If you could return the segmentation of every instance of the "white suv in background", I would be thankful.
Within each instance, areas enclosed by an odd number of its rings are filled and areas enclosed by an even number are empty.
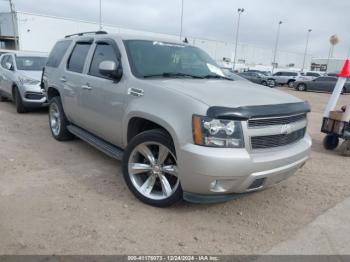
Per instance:
[[[275,79],[276,84],[284,85],[285,84],[289,84],[287,85],[291,87],[293,86],[293,82],[295,82],[298,77],[302,76],[301,73],[297,72],[285,71],[280,71],[273,74],[273,78]]]

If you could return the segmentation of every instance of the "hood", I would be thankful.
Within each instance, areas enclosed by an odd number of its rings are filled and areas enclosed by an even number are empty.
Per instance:
[[[19,73],[24,76],[35,80],[41,81],[42,71],[30,71],[18,70]]]
[[[260,85],[254,84],[248,81],[238,81],[195,79],[149,79],[150,83],[164,88],[170,88],[189,96],[210,106],[233,107],[276,104],[301,102],[302,100],[278,90],[273,89]]]

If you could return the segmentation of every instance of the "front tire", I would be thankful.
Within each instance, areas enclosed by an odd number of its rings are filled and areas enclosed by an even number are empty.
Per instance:
[[[149,205],[160,207],[167,207],[172,205],[181,200],[183,194],[177,170],[177,160],[174,146],[171,137],[164,131],[160,129],[145,131],[134,137],[126,148],[123,159],[123,174],[127,185],[131,192],[141,201]]]
[[[60,97],[56,96],[50,101],[49,112],[49,124],[52,135],[56,140],[61,141],[69,140],[73,138],[74,136],[68,131],[67,127],[69,124],[63,109]]]
[[[326,150],[332,150],[336,149],[339,143],[339,139],[338,136],[334,135],[326,135],[326,136],[323,141],[323,145]]]
[[[306,85],[302,83],[303,84],[299,84],[297,87],[297,90],[300,91],[306,91],[307,90]]]
[[[22,114],[22,113],[26,113],[27,111],[27,110],[24,105],[23,102],[21,95],[19,91],[18,87],[14,87],[14,100],[16,108],[17,113]]]

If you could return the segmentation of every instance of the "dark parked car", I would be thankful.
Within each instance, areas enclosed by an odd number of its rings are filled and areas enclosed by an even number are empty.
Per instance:
[[[221,69],[227,78],[229,78],[235,81],[248,81],[248,80],[238,75],[237,74],[232,72],[233,71],[227,68],[221,68]]]
[[[274,79],[265,75],[261,73],[255,72],[242,72],[244,73],[239,73],[238,75],[252,82],[266,86],[273,87],[276,85]]]
[[[319,77],[312,80],[307,80],[295,81],[293,84],[295,89],[299,91],[318,91],[329,92],[333,92],[336,83],[338,79],[337,77],[323,76],[325,77]],[[348,79],[343,89],[343,93],[350,93],[350,82]]]

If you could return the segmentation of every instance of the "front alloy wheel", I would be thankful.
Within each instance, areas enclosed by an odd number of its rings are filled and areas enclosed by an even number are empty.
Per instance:
[[[171,140],[167,134],[161,130],[152,130],[141,133],[134,138],[128,146],[124,156],[123,165],[123,169],[124,177],[129,188],[137,198],[146,203],[154,206],[163,207],[172,205],[182,198],[182,191],[178,174],[177,161],[173,144]]]

